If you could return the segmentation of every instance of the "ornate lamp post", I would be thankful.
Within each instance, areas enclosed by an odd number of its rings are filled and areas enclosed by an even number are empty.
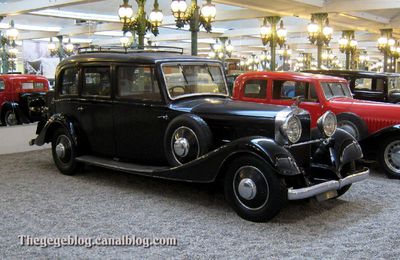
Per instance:
[[[179,28],[183,28],[185,24],[189,24],[191,33],[191,54],[195,56],[197,53],[198,32],[201,26],[203,26],[207,32],[211,32],[211,24],[214,20],[216,15],[216,10],[215,5],[211,3],[211,0],[207,0],[207,3],[200,8],[197,3],[197,0],[191,0],[191,4],[189,8],[188,7],[185,0],[172,0],[171,5],[171,9],[174,16],[176,20],[176,26]]]
[[[69,38],[68,42],[64,46],[63,41],[63,36],[61,35],[55,37],[58,39],[58,44],[54,43],[52,37],[50,39],[50,43],[49,41],[48,47],[51,56],[58,56],[60,60],[60,61],[69,56],[73,54],[75,49],[75,45],[71,42],[71,38]]]
[[[267,50],[263,50],[259,57],[260,63],[263,70],[266,70],[267,68],[267,64],[268,66],[271,61],[271,56]]]
[[[2,35],[1,31],[0,33],[0,38],[1,50],[2,72],[5,73],[9,72],[11,65],[11,71],[15,71],[15,66],[16,56],[18,52],[15,41],[17,40],[19,34],[18,30],[14,27],[14,23],[13,19],[10,23],[10,28],[6,30],[5,35]],[[0,22],[2,19],[2,17],[0,17]]]
[[[158,29],[161,24],[163,19],[163,15],[159,7],[158,0],[154,0],[154,8],[150,14],[149,19],[146,18],[145,6],[146,0],[135,0],[138,6],[138,10],[135,16],[132,7],[129,3],[129,0],[124,0],[122,5],[120,5],[118,12],[119,17],[123,25],[122,29],[124,33],[129,32],[133,34],[136,32],[138,35],[139,44],[138,42],[138,48],[144,48],[144,39],[146,32],[150,30],[156,37],[159,33]]]
[[[390,57],[391,51],[391,47],[395,46],[396,41],[392,38],[393,29],[381,29],[381,36],[378,40],[378,49],[384,54],[383,67],[384,72],[386,72],[388,69],[388,58]]]
[[[285,71],[286,69],[286,64],[287,66],[289,59],[290,61],[290,56],[292,55],[292,51],[288,45],[284,44],[283,49],[279,50],[279,54],[280,56],[283,61],[282,66],[282,70]]]
[[[342,53],[345,53],[346,57],[346,69],[349,70],[350,68],[350,60],[354,55],[357,50],[357,46],[358,44],[356,40],[355,39],[355,35],[353,30],[344,30],[346,31],[342,31],[342,36],[339,40],[339,48]]]
[[[260,33],[263,45],[267,45],[269,42],[271,55],[270,70],[274,72],[276,65],[276,48],[278,44],[281,48],[283,46],[286,40],[287,32],[283,25],[283,22],[279,16],[269,16],[264,18],[262,27],[260,29]],[[277,28],[278,22],[279,24],[279,28]]]
[[[297,58],[297,62],[299,69],[306,69],[306,70],[311,68],[312,55],[311,53],[307,53],[303,52],[304,53],[300,53],[299,57]]]
[[[334,62],[335,56],[330,48],[327,48],[325,52],[322,53],[322,60],[325,61],[325,66],[328,68],[330,68],[332,65],[333,60]]]
[[[361,52],[360,53],[359,58],[360,68],[363,70],[367,70],[368,67],[369,57],[366,51],[365,50]]]
[[[216,58],[222,61],[222,62],[225,66],[225,60],[227,57],[231,57],[231,55],[234,49],[233,45],[231,44],[231,40],[226,37],[221,37],[217,39],[215,44],[211,44],[211,50],[213,50],[209,53],[209,57],[214,59],[215,58]]]
[[[398,42],[396,46],[391,46],[390,49],[391,63],[391,67],[390,71],[392,72],[396,72],[397,68],[397,60],[400,56],[400,46]]]
[[[317,61],[317,66],[320,70],[322,63],[322,49],[324,45],[328,46],[330,41],[332,38],[333,29],[329,25],[328,13],[315,13],[311,15],[311,21],[307,28],[309,39],[311,43],[317,45],[318,50]]]

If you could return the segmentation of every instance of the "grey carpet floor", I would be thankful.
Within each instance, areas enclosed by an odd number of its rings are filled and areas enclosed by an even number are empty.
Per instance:
[[[141,258],[179,258],[239,258],[256,259],[267,258],[325,258],[341,259],[349,257],[353,259],[366,258],[400,259],[400,227],[400,181],[387,179],[382,173],[374,172],[369,180],[356,184],[340,199],[322,202],[290,202],[279,215],[269,223],[253,223],[240,219],[224,201],[223,194],[210,185],[197,185],[158,180],[95,168],[89,168],[84,172],[72,177],[60,175],[52,162],[49,150],[0,156],[0,259],[31,258],[110,258],[114,259]],[[28,235],[34,237],[66,237],[72,235],[83,237],[116,237],[127,235],[152,238],[175,237],[179,245],[170,247],[158,246],[147,248],[130,246],[122,247],[75,247],[47,248],[23,246],[19,243],[18,235]]]

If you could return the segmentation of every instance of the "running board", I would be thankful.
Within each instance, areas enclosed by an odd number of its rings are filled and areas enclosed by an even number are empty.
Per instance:
[[[153,173],[164,171],[171,168],[159,166],[151,166],[135,164],[130,163],[120,162],[110,159],[87,155],[76,157],[76,161],[84,163],[95,166],[106,168],[113,170],[121,171],[131,173],[151,175]]]

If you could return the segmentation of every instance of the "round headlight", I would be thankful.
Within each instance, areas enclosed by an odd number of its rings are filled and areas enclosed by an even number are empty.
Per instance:
[[[283,125],[282,126],[282,131],[283,133],[288,139],[291,143],[295,143],[299,141],[302,133],[302,128],[300,119],[296,116],[292,115],[290,115],[285,121]]]
[[[329,111],[328,111],[318,119],[317,124],[319,129],[325,136],[330,137],[334,134],[337,128],[337,119],[335,114]]]

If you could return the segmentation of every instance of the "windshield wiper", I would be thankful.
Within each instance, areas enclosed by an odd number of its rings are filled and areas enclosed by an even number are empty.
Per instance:
[[[185,72],[184,74],[183,66],[180,64],[178,64],[179,69],[180,67],[181,73],[183,76],[186,83],[187,85],[188,83],[188,81]]]
[[[212,82],[215,82],[214,78],[211,72],[209,65],[206,63],[203,65],[205,66],[207,70],[209,75],[210,75]]]

